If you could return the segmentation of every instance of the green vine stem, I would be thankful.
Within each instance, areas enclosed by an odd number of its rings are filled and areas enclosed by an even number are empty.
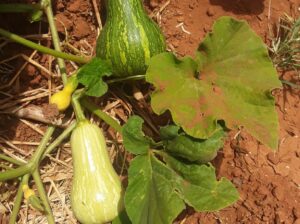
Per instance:
[[[42,181],[40,177],[39,171],[36,169],[32,174],[38,190],[39,194],[40,197],[45,208],[47,215],[46,213],[47,219],[49,224],[55,224],[55,223],[51,208],[48,201],[47,195],[44,189]],[[23,176],[23,177],[19,187],[15,201],[13,210],[12,214],[10,218],[9,224],[14,224],[16,223],[17,215],[19,211],[23,196],[23,192],[22,187],[25,184],[27,184],[31,174],[27,174]],[[19,161],[15,159],[4,156],[5,157],[2,156],[1,155],[2,159],[7,159],[11,162],[16,165],[25,165],[24,163]]]
[[[39,196],[45,208],[46,215],[48,223],[49,224],[55,224],[55,222],[51,207],[48,200],[47,194],[44,188],[43,183],[40,176],[38,168],[37,170],[36,168],[32,174],[34,180],[39,194]]]
[[[30,4],[26,4],[18,3],[20,4],[16,3],[18,4],[0,4],[0,13],[29,13],[36,10],[41,10],[40,4],[36,4],[34,5]]]
[[[52,36],[52,40],[54,47],[55,50],[59,52],[61,52],[59,36],[58,35],[57,29],[55,23],[54,17],[52,9],[51,1],[49,1],[48,6],[47,6],[45,11],[47,16],[48,21]],[[64,84],[64,86],[67,82],[66,68],[64,60],[60,58],[57,58],[57,60],[60,72],[62,75],[62,80]]]
[[[42,158],[43,159],[45,158],[47,154],[49,154],[65,140],[70,134],[76,126],[76,124],[78,123],[74,122],[73,123],[69,125],[67,129],[66,129],[48,146],[43,155]],[[21,166],[24,165],[28,164],[10,157],[6,156],[2,154],[0,154],[0,159],[4,160],[13,164]]]
[[[47,145],[55,129],[53,126],[49,126],[44,135],[44,136],[41,141],[37,149],[33,155],[31,160],[30,160],[29,164],[31,164],[31,169],[34,170],[38,167],[40,160],[42,156],[43,155]]]
[[[65,53],[55,50],[42,46],[19,36],[1,28],[0,29],[0,35],[5,37],[8,38],[8,39],[21,44],[28,47],[41,52],[47,54],[51,55],[55,57],[61,58],[72,61],[82,64],[88,63],[89,60],[85,58],[70,54]]]
[[[47,198],[44,188],[37,169],[33,172],[33,176],[38,189],[39,194],[42,201],[45,207],[47,214],[48,223],[52,223],[54,224],[54,221],[51,209]],[[11,213],[9,224],[15,224],[22,200],[23,195],[22,186],[26,183],[27,183],[30,176],[30,174],[25,174],[23,177],[18,190],[14,204],[14,206],[12,214]],[[42,158],[45,158],[47,154],[51,153],[53,149],[54,149],[66,138],[67,138],[75,127],[77,122],[73,122],[72,124],[68,126],[68,127],[62,134],[58,136],[52,144],[48,146]],[[2,159],[17,165],[23,166],[27,164],[7,156],[0,154],[0,159]]]
[[[30,173],[31,169],[31,166],[28,164],[26,164],[22,166],[15,169],[8,170],[4,172],[0,173],[0,182],[1,182],[12,179],[22,176],[28,173]]]
[[[125,81],[133,81],[145,79],[145,76],[147,75],[134,75],[136,76],[131,76],[123,78],[118,78],[110,79],[106,81],[107,84],[111,84]]]
[[[49,154],[65,140],[71,133],[76,126],[77,124],[77,122],[74,122],[70,124],[56,139],[48,146],[43,155],[42,158],[43,159]]]
[[[26,164],[22,162],[7,156],[6,155],[0,154],[0,159],[4,160],[11,163],[18,165],[23,165]]]
[[[31,175],[28,174],[24,175],[19,185],[19,186],[16,197],[14,203],[13,210],[10,217],[9,222],[9,224],[15,224],[17,220],[18,212],[19,212],[23,197],[23,188],[22,190],[23,185],[28,184],[28,183],[30,176]]]
[[[88,110],[93,113],[101,119],[112,127],[117,131],[120,133],[122,133],[122,126],[116,122],[116,121],[104,112],[99,109],[96,105],[91,102],[85,97],[81,100],[81,104]]]
[[[5,172],[0,173],[0,182],[3,181],[10,180],[8,179],[13,179],[17,177],[22,176],[30,172],[37,167],[38,163],[37,164],[38,160],[36,159],[40,158],[41,155],[43,155],[44,150],[55,129],[53,126],[50,126],[47,130],[39,145],[32,158],[31,162],[23,166],[21,166],[15,169],[9,170]]]
[[[33,172],[38,166],[41,160],[41,159],[45,158],[46,155],[52,152],[55,148],[59,146],[63,140],[67,138],[75,127],[76,126],[76,122],[74,122],[58,136],[46,149],[46,146],[47,142],[45,138],[49,139],[51,136],[53,132],[53,127],[49,127],[46,132],[45,135],[36,151],[29,162],[28,163],[24,163],[20,161],[14,159],[1,154],[0,155],[0,159],[2,159],[15,164],[20,165],[20,167],[0,173],[0,182],[3,181],[25,175],[25,174]]]

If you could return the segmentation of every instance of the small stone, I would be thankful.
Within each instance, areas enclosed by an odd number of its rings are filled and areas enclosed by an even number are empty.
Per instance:
[[[286,213],[284,211],[280,211],[280,210],[276,212],[276,217],[275,215],[276,219],[276,223],[286,223],[287,218],[288,218]]]
[[[211,9],[213,8],[208,8],[208,11],[207,9],[206,14],[210,17],[214,16],[215,12]]]
[[[288,163],[281,163],[275,166],[275,171],[278,175],[279,174],[284,177],[288,176],[290,172],[290,167]]]
[[[183,16],[179,16],[178,18],[177,16],[177,22],[180,23],[184,21],[184,17]]]
[[[180,47],[179,46],[179,41],[176,39],[172,41],[172,45],[176,48]]]
[[[267,154],[267,158],[272,164],[277,165],[279,163],[279,159],[275,153],[271,152]]]
[[[246,154],[244,157],[245,162],[250,166],[252,165],[252,167],[255,163],[249,154]]]
[[[57,14],[56,17],[56,24],[58,32],[63,33],[65,33],[65,28],[68,32],[69,31],[73,28],[73,22],[69,19],[63,14],[61,13],[62,14]]]
[[[189,8],[192,9],[194,9],[194,5],[191,3],[190,5],[189,3]]]
[[[65,6],[64,5],[62,2],[59,2],[56,7],[57,7],[58,10],[60,10],[64,9]]]
[[[75,25],[75,29],[76,37],[79,39],[81,39],[87,36],[91,33],[91,29],[89,23],[83,18],[80,17],[76,20]]]
[[[150,7],[153,9],[159,6],[159,5],[158,1],[152,1],[154,0],[150,1]]]
[[[33,64],[28,64],[26,70],[27,70],[27,74],[30,76],[34,76],[36,72],[36,70],[35,66],[31,65]]]
[[[242,176],[242,171],[239,169],[234,169],[236,170],[233,170],[232,174],[235,178],[236,177]]]
[[[292,224],[300,224],[300,219],[299,217],[296,221],[295,219],[295,222]]]
[[[267,187],[263,185],[262,185],[258,187],[257,192],[262,195],[268,195],[269,193],[269,191]]]
[[[280,187],[275,187],[272,191],[272,193],[274,196],[275,197],[280,201],[284,199],[285,195],[285,193],[282,188],[281,190]]]
[[[81,10],[81,7],[80,6],[81,2],[79,1],[73,1],[75,2],[71,2],[71,3],[68,7],[68,11],[73,12],[77,12]]]
[[[181,11],[177,10],[175,14],[176,15],[178,15],[181,16],[185,14]]]
[[[238,187],[242,186],[242,180],[239,178],[235,178],[237,177],[233,178],[232,182],[233,182],[234,185]]]
[[[297,209],[295,206],[293,209],[293,213],[296,218],[300,219],[300,208]]]

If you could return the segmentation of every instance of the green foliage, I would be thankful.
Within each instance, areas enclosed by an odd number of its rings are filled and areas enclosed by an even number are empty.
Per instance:
[[[137,116],[132,116],[128,121],[123,127],[122,133],[123,137],[123,143],[125,148],[130,152],[136,155],[140,154],[144,154],[147,153],[150,146],[150,139],[146,137],[145,136],[142,131],[142,129],[143,119]]]
[[[129,183],[125,195],[125,204],[127,212],[133,224],[154,224],[152,223],[161,224],[170,224],[184,208],[184,204],[180,197],[175,190],[172,182],[165,177],[164,172],[165,172],[171,175],[170,170],[153,156],[148,153],[148,154],[137,156],[131,163],[129,170]]]
[[[117,216],[119,217],[117,217],[113,220],[112,224],[131,224],[131,222],[125,210],[124,210]]]
[[[78,82],[82,84],[86,87],[86,95],[91,96],[99,97],[103,95],[107,92],[108,88],[106,83],[103,81],[103,77],[112,75],[112,69],[110,64],[103,60],[99,58],[93,58],[90,62],[81,67],[77,75]]]
[[[216,180],[215,171],[211,165],[202,165],[194,163],[186,163],[175,158],[162,150],[152,150],[153,140],[143,134],[142,129],[143,120],[136,116],[132,116],[123,128],[123,138],[125,148],[137,155],[130,164],[128,178],[129,184],[126,190],[125,197],[125,206],[129,217],[133,224],[137,224],[141,223],[146,224],[168,224],[173,222],[173,221],[185,207],[185,202],[199,211],[214,211],[225,207],[235,202],[238,198],[238,193],[229,180],[223,178],[219,181]],[[178,135],[179,127],[175,126],[169,126],[161,129],[161,135],[167,144],[163,146],[172,150],[168,144],[172,144],[173,138],[176,142],[178,137],[187,137],[187,135]],[[189,155],[191,149],[187,147],[181,147],[181,153]],[[215,134],[224,135],[221,129]],[[195,152],[201,157],[201,150]],[[158,155],[164,160],[160,161],[156,155]]]
[[[164,157],[169,167],[176,171],[176,176],[171,178],[178,182],[176,186],[177,191],[179,191],[182,197],[186,203],[195,208],[195,210],[203,212],[204,211],[216,211],[226,207],[230,205],[236,201],[239,197],[239,195],[233,184],[225,178],[221,178],[218,182],[216,179],[214,166],[210,165],[186,164],[164,153]]]
[[[215,158],[219,149],[223,146],[223,142],[225,135],[223,130],[219,125],[219,128],[212,136],[207,139],[197,139],[190,136],[184,133],[178,133],[179,127],[172,125],[170,126],[164,127],[161,131],[163,134],[162,138],[167,138],[165,141],[165,147],[167,151],[171,154],[188,160],[194,162],[206,163],[210,161]],[[177,133],[175,132],[177,129]]]
[[[277,149],[279,128],[277,116],[274,105],[274,100],[270,93],[272,89],[281,87],[277,74],[268,55],[267,49],[262,41],[250,28],[246,22],[238,21],[228,17],[223,17],[216,22],[213,28],[213,32],[207,36],[197,51],[195,60],[187,57],[180,60],[170,53],[163,53],[152,58],[146,74],[146,80],[155,86],[156,90],[151,97],[151,104],[153,109],[157,114],[161,114],[167,110],[170,110],[175,123],[183,128],[186,133],[196,138],[204,139],[213,135],[218,127],[217,120],[224,120],[228,128],[233,129],[242,126],[260,141],[273,149]]]

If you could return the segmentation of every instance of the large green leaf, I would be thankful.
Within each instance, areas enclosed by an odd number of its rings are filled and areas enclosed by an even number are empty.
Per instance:
[[[133,116],[128,119],[127,123],[123,126],[122,130],[123,142],[125,149],[136,155],[141,154],[147,154],[150,146],[151,139],[145,136],[142,130],[143,120],[143,119],[138,116]]]
[[[165,141],[165,147],[167,151],[171,154],[188,160],[194,162],[206,163],[210,161],[215,158],[219,149],[223,146],[225,134],[222,128],[220,126],[218,130],[211,136],[207,139],[197,139],[187,135],[184,133],[177,133],[177,136],[169,139]],[[169,129],[166,128],[162,129],[165,133],[168,129],[173,136],[175,135],[175,129],[171,125]],[[171,132],[172,128],[174,131]]]
[[[165,159],[167,163],[171,168],[175,170],[178,175],[182,178],[180,182],[177,186],[177,190],[181,193],[186,203],[193,207],[198,211],[216,211],[226,207],[232,204],[238,200],[239,196],[238,192],[234,186],[230,181],[225,178],[221,178],[218,182],[216,179],[214,167],[210,165],[186,164],[170,156],[165,155]]]
[[[160,161],[150,153],[147,155],[138,155],[132,162],[129,169],[129,184],[126,190],[125,197],[125,205],[127,213],[133,224],[153,224],[168,224],[172,222],[184,208],[183,200],[198,211],[215,211],[228,206],[235,202],[239,197],[238,192],[230,181],[224,178],[216,181],[215,170],[211,165],[186,164],[166,154],[162,154],[168,165],[168,167]]]
[[[270,93],[271,90],[281,86],[274,68],[268,56],[267,48],[262,41],[250,28],[246,22],[238,21],[228,17],[223,17],[216,22],[213,28],[213,32],[207,36],[203,43],[199,47],[196,59],[186,58],[179,60],[171,53],[165,53],[155,56],[151,59],[146,75],[146,80],[155,86],[156,90],[151,97],[151,104],[153,109],[157,114],[161,114],[167,110],[170,110],[175,123],[180,126],[190,135],[197,138],[209,138],[217,129],[217,120],[224,120],[227,127],[232,129],[242,126],[260,141],[273,149],[277,149],[278,139],[278,120],[274,105],[274,100]]]
[[[129,170],[129,183],[125,195],[125,204],[127,212],[133,224],[170,224],[184,208],[185,206],[182,200],[177,194],[173,185],[162,173],[166,172],[170,174],[171,171],[163,164],[154,157],[149,154],[147,155],[141,155],[136,157],[131,163]],[[154,167],[159,170],[158,172],[153,170]]]

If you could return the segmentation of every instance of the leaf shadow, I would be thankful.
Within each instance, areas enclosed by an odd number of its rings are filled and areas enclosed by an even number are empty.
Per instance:
[[[256,15],[261,14],[264,10],[265,6],[264,5],[264,0],[220,0],[210,0],[210,3],[213,5],[218,5],[222,7],[223,9],[224,10],[228,12],[232,12],[239,15],[244,14]]]

